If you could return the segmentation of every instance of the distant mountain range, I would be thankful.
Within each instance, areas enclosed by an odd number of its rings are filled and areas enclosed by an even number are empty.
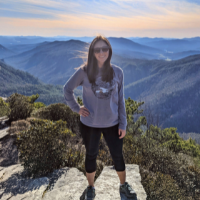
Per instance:
[[[166,60],[170,61],[171,60],[175,60],[183,58],[191,55],[195,55],[200,54],[200,37],[192,38],[177,39],[161,38],[124,38],[108,37],[113,49],[113,52],[118,55],[120,55],[126,58],[131,58],[152,60],[153,59]],[[36,37],[31,36],[27,37],[12,37],[0,36],[0,44],[15,54],[19,54],[24,52],[29,51],[46,42],[56,42],[60,41],[65,42],[71,40],[81,41],[86,43],[90,43],[94,37],[66,37],[62,36],[58,37],[40,37],[34,36]],[[5,58],[12,55],[5,56],[0,54],[0,58]]]
[[[155,38],[130,38],[132,41],[145,45],[156,48],[161,49],[167,52],[171,52],[175,53],[179,52],[188,51],[195,50],[193,51],[199,50],[200,46],[200,37],[196,37],[192,38],[174,39]]]
[[[85,42],[90,42],[92,41],[94,37],[84,37],[62,36],[50,37],[32,36],[0,36],[0,44],[1,44],[6,47],[10,46],[9,47],[18,45],[33,44],[45,42],[63,41],[67,41],[71,39],[84,41]]]
[[[165,52],[160,49],[158,49],[143,45],[137,43],[125,38],[117,38],[109,37],[108,39],[111,44],[114,53],[115,53],[124,57],[135,58],[145,58],[149,57],[149,59],[154,59],[159,58],[159,55]]]
[[[5,62],[14,67],[21,70],[26,71],[37,77],[46,83],[63,85],[70,76],[75,72],[74,68],[79,67],[83,63],[84,59],[80,57],[85,53],[87,59],[87,53],[89,44],[81,41],[75,40],[64,41],[46,42],[42,43],[31,50],[22,53],[8,58],[4,58]],[[153,48],[145,47],[144,45],[140,45],[129,40],[121,38],[122,39],[109,38],[110,41],[115,50],[113,52],[112,62],[117,64],[119,63],[122,68],[127,65],[130,59],[131,64],[134,59],[128,58],[123,56],[123,51],[125,54],[128,50],[130,52],[137,48],[144,53],[149,51],[155,52],[160,51]],[[148,62],[142,61],[141,60],[138,62],[145,62],[145,65],[148,65]],[[122,43],[120,50],[120,43]],[[130,80],[127,84],[131,83]],[[137,59],[134,61],[137,62]]]
[[[65,82],[70,76],[74,72],[74,68],[79,67],[83,63],[84,59],[80,57],[84,56],[81,52],[85,53],[87,59],[87,54],[89,43],[83,42],[79,40],[70,40],[68,41],[62,41],[46,42],[28,45],[21,45],[15,46],[15,52],[22,52],[16,55],[9,57],[4,58],[5,62],[18,69],[26,71],[32,74],[42,80],[43,82],[53,84],[64,84]],[[181,59],[181,58],[200,53],[200,51],[191,51],[176,53],[175,54],[169,53],[164,53],[162,50],[154,48],[139,44],[125,38],[108,38],[112,46],[114,58],[111,60],[116,63],[116,59],[118,60],[125,60],[122,62],[127,63],[127,60],[134,59],[136,58],[141,60],[141,59],[149,61],[153,59],[162,60],[157,58],[167,58],[163,55],[169,54],[173,59],[177,58]],[[23,48],[25,51],[26,47],[28,50],[23,53]],[[149,65],[150,61],[146,63]],[[118,56],[121,59],[117,59]],[[145,59],[148,58],[149,60]]]
[[[29,72],[40,79],[45,83],[58,84],[63,85],[70,76],[74,71],[74,68],[78,67],[83,63],[83,59],[81,58],[82,54],[81,52],[86,52],[87,48],[88,48],[89,44],[81,41],[76,40],[64,41],[46,42],[42,43],[31,50],[22,53],[12,57],[4,59],[6,63],[18,69]]]

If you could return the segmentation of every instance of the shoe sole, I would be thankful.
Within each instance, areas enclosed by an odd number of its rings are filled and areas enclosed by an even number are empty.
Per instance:
[[[81,195],[80,200],[94,200],[95,198],[96,197],[92,198],[85,199],[85,191],[83,195],[82,193],[82,197]],[[95,196],[96,196],[96,195],[95,194]]]
[[[94,200],[96,198],[91,198],[85,199],[84,195],[83,197],[80,197],[80,200]]]
[[[135,193],[134,196],[127,196],[129,195],[126,196],[127,198],[136,200],[137,199],[137,195]],[[126,193],[122,191],[120,191],[120,193],[126,195]]]

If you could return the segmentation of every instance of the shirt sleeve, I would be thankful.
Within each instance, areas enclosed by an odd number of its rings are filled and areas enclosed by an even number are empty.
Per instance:
[[[63,87],[64,97],[65,101],[72,111],[78,113],[80,109],[80,106],[77,101],[74,95],[74,94],[73,90],[79,86],[82,85],[84,76],[84,72],[80,67],[69,79],[65,84]]]
[[[126,130],[127,123],[126,114],[125,102],[124,93],[124,86],[123,88],[124,81],[124,77],[123,70],[120,76],[120,84],[118,90],[119,88],[119,98],[118,111],[119,115],[118,113],[119,117],[119,129]]]

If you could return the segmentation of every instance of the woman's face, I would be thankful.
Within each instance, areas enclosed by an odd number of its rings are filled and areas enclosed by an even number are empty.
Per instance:
[[[99,67],[103,67],[102,66],[107,59],[109,55],[109,46],[102,40],[100,40],[96,42],[94,46],[94,56],[96,57]]]

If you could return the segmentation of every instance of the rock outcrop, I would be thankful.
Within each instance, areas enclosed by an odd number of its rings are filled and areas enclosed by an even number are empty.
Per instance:
[[[4,131],[0,130],[0,137],[1,136],[5,135],[4,136],[3,138],[0,138],[0,166],[5,167],[3,166],[8,166],[12,165],[19,164],[18,151],[16,144],[15,146],[16,137],[14,136],[10,136],[9,133],[6,132],[6,134],[1,134]]]
[[[7,123],[9,119],[7,116],[3,116],[5,117],[0,117],[0,130],[1,130],[6,127],[8,127]]]
[[[9,127],[6,127],[0,130],[0,139],[4,138],[5,136],[9,135],[9,131],[8,133]]]
[[[127,200],[127,199],[123,194],[119,194],[119,179],[115,170],[112,166],[106,166],[96,181],[95,184],[96,191],[97,195],[95,199],[96,200]],[[137,200],[146,200],[146,194],[143,187],[141,183],[141,177],[139,171],[139,166],[134,164],[126,164],[126,180],[132,187],[133,188],[137,195]]]
[[[75,168],[69,168],[67,167],[56,170],[52,173],[48,174],[47,176],[33,179],[31,178],[27,178],[26,173],[20,163],[7,167],[0,167],[0,199],[5,200],[9,199],[12,200],[53,200],[79,200],[82,194],[88,183],[86,178],[82,172]],[[119,189],[119,180],[115,171],[111,166],[106,166],[96,181],[95,185],[96,191],[96,196],[95,200],[126,200],[122,194],[120,198]],[[138,165],[126,165],[127,175],[127,180],[134,190],[136,191],[138,200],[145,200],[146,196],[145,192],[141,184],[141,178],[139,173],[139,169]]]

